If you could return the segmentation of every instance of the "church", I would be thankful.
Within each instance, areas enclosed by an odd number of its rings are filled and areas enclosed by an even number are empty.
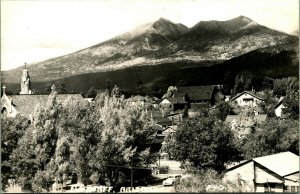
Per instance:
[[[3,95],[1,99],[1,113],[7,117],[15,117],[19,114],[31,120],[33,119],[32,116],[34,112],[35,108],[38,104],[42,106],[46,106],[48,99],[49,95],[43,94],[44,95],[38,94],[33,94],[31,90],[31,86],[29,72],[25,64],[25,68],[22,72],[21,81],[21,90],[19,95],[8,95],[4,92],[6,88],[4,84],[2,87],[3,91]],[[85,100],[81,94],[58,94],[57,96],[57,100],[59,103],[63,103],[71,98],[81,101]],[[53,84],[52,89],[56,88]]]

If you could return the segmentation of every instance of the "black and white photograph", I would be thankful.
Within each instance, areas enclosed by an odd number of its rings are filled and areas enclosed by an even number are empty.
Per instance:
[[[217,193],[265,193],[276,192],[299,193],[299,0],[1,0],[1,193]]]

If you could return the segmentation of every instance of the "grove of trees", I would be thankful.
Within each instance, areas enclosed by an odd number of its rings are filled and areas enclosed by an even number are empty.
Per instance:
[[[63,104],[58,103],[56,99],[57,93],[53,91],[50,96],[46,107],[37,106],[34,113],[34,122],[29,126],[26,118],[18,118],[11,121],[2,119],[2,129],[5,135],[1,137],[10,141],[2,141],[2,158],[5,158],[6,165],[2,165],[3,174],[6,178],[2,179],[2,185],[6,187],[8,178],[14,178],[22,188],[29,191],[40,192],[50,191],[52,185],[55,181],[64,182],[72,175],[76,174],[78,181],[84,184],[93,183],[102,183],[108,185],[114,185],[128,179],[131,167],[147,168],[148,164],[153,163],[156,158],[154,153],[152,153],[147,142],[153,138],[156,131],[154,121],[146,115],[145,107],[138,105],[129,104],[118,92],[118,88],[115,87],[109,96],[108,92],[98,94],[93,105],[83,101],[82,102],[71,98]],[[8,148],[5,144],[10,145],[15,145]],[[16,126],[21,126],[18,128],[13,128]]]

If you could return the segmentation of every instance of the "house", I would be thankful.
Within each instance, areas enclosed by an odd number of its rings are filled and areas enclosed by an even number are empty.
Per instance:
[[[232,102],[236,102],[239,107],[249,106],[253,107],[257,107],[259,103],[263,102],[265,99],[264,95],[262,93],[256,92],[258,93],[251,91],[246,91],[239,93],[234,96],[231,100]]]
[[[235,183],[243,187],[243,190],[249,192],[299,192],[299,156],[296,155],[290,152],[284,152],[255,158],[243,162],[227,169],[224,175],[223,181]]]
[[[179,110],[183,110],[185,106],[189,105],[188,104],[188,102],[183,99],[185,98],[179,97],[166,97],[168,98],[164,98],[160,103],[160,108],[166,113],[168,113],[173,112]]]
[[[188,103],[195,104],[205,104],[212,105],[214,104],[214,100],[215,86],[211,85],[206,85],[202,86],[195,86],[183,87],[179,87],[177,88],[177,92],[175,93],[175,97],[180,97],[185,99]]]
[[[40,95],[32,94],[30,86],[30,82],[29,71],[26,69],[24,69],[21,81],[21,90],[20,95],[7,95],[5,92],[6,87],[3,84],[3,95],[1,99],[1,113],[8,117],[16,117],[17,113],[24,116],[31,120],[33,119],[32,116],[37,105],[46,106],[48,101],[49,95]],[[74,99],[78,101],[85,101],[81,94],[58,94],[56,98],[58,102],[59,103],[63,103],[71,99]],[[54,84],[51,89],[52,89],[52,92],[56,90]]]
[[[177,125],[172,125],[174,126],[169,126],[165,128],[162,132],[162,135],[168,136],[166,135],[170,134],[174,133],[177,129],[178,128]]]
[[[281,117],[282,115],[282,111],[285,107],[283,104],[284,97],[280,97],[280,98],[275,106],[275,114],[277,117]]]

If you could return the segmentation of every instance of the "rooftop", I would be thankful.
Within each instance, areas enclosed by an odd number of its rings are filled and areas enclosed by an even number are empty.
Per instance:
[[[279,175],[283,177],[299,171],[299,156],[296,155],[290,152],[283,152],[277,154],[269,155],[252,159],[254,161],[269,169]]]
[[[265,96],[263,92],[258,92],[248,91],[244,91],[242,92],[237,94],[230,100],[234,100],[240,96],[246,93],[256,98],[261,100],[265,100]]]
[[[183,87],[179,87],[177,88],[177,92],[175,93],[175,97],[185,97],[186,93],[190,99],[190,100],[194,100],[205,101],[209,100],[213,97],[212,96],[214,90],[214,86],[212,85],[205,85],[203,86],[197,86]]]
[[[37,95],[32,94],[28,95],[12,95],[8,96],[12,101],[13,105],[17,110],[18,112],[26,117],[30,117],[28,116],[33,113],[37,104],[41,105],[42,106],[46,106],[48,99],[49,95]],[[57,101],[60,103],[62,103],[72,98],[79,100],[83,100],[83,98],[81,94],[58,94],[57,97]]]
[[[282,177],[288,176],[295,173],[299,172],[299,156],[287,151],[288,152],[283,152],[275,154],[259,157],[244,161],[226,170],[229,171],[245,164],[251,161],[253,161],[261,165],[275,173]]]

